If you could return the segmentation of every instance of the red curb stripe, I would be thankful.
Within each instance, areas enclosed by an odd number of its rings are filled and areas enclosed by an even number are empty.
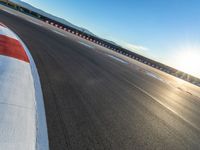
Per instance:
[[[12,38],[8,37],[4,35],[0,35],[0,55],[3,55],[15,58],[19,60],[21,60],[29,63],[30,62],[28,57],[23,47],[19,41]]]

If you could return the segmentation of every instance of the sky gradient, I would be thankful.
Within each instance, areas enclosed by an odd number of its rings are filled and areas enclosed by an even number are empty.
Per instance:
[[[76,25],[86,28],[95,34],[99,36],[116,42],[123,46],[148,57],[162,62],[169,65],[190,73],[200,78],[200,76],[200,0],[128,0],[124,1],[120,0],[103,0],[99,1],[95,0],[61,0],[57,1],[51,0],[23,0],[45,11],[62,18]],[[182,53],[191,53],[196,56],[199,56],[199,60],[195,60],[196,66],[199,66],[199,68],[193,69],[193,71],[187,71],[181,63]],[[190,61],[192,58],[185,58],[185,61]]]

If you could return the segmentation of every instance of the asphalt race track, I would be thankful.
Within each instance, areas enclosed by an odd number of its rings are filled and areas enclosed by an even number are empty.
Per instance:
[[[2,11],[0,11],[0,22],[2,22],[18,34],[28,47],[36,63],[40,76],[44,98],[46,112],[50,149],[53,150],[132,150],[136,149],[147,150],[163,149],[170,150],[178,150],[191,149],[196,150],[200,149],[200,98],[192,93],[188,92],[176,87],[171,86],[160,79],[155,78],[155,74],[150,73],[144,65],[139,65],[135,61],[128,58],[122,57],[118,54],[97,46],[68,33],[64,36],[43,27]],[[176,80],[175,78],[168,75],[158,76],[163,79]],[[193,85],[188,84],[188,88]]]

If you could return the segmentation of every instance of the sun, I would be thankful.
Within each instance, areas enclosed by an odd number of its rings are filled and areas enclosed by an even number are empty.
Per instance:
[[[175,62],[176,61],[175,65],[176,63],[176,68],[182,71],[198,77],[200,77],[199,74],[200,76],[200,48],[199,51],[194,49],[189,49],[187,50],[181,51],[175,56],[176,58]]]

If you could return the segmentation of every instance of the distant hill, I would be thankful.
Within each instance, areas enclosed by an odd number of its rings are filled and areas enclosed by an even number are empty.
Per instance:
[[[64,19],[60,18],[46,12],[31,5],[27,3],[20,0],[9,0],[9,1],[21,6],[30,10],[44,16],[56,21],[71,27],[76,29],[85,33],[93,36],[108,42],[109,43],[114,45],[117,46],[121,47],[121,46],[114,42],[106,39],[104,39],[100,37],[99,37],[88,30],[84,28],[77,26],[69,22]]]
[[[95,36],[93,33],[86,29],[81,27],[79,27],[69,22],[64,19],[60,18],[45,12],[25,2],[18,0],[10,0],[11,2],[16,3],[16,4],[26,8],[32,11],[47,17],[51,19],[59,22],[66,25],[81,31],[91,35]]]

